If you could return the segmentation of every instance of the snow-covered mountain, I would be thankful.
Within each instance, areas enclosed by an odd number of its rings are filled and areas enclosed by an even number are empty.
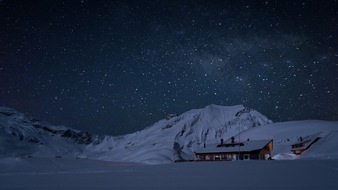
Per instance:
[[[92,137],[90,134],[61,126],[54,126],[46,122],[40,121],[24,114],[18,112],[13,109],[5,107],[0,107],[0,157],[19,156],[36,156],[40,157],[61,156],[73,156],[82,152],[84,145],[92,142]]]
[[[240,106],[224,106],[210,105],[202,109],[196,109],[188,111],[178,116],[171,114],[166,118],[143,130],[132,134],[118,137],[111,137],[107,136],[97,139],[96,142],[87,146],[87,151],[84,151],[87,157],[105,160],[112,160],[154,163],[165,163],[183,159],[194,159],[194,150],[208,144],[213,144],[220,141],[220,138],[227,139],[241,131],[272,123],[268,118],[254,110]]]
[[[315,134],[322,138],[301,156],[304,158],[338,158],[338,131],[338,122],[330,121],[300,121],[273,123],[265,116],[254,110],[241,105],[235,106],[226,106],[210,105],[202,109],[193,109],[180,115],[172,114],[149,127],[135,133],[116,137],[94,135],[61,126],[54,126],[45,122],[39,121],[9,108],[0,107],[0,157],[32,156],[37,157],[74,157],[113,161],[138,162],[155,164],[168,163],[182,159],[194,159],[194,151],[204,146],[213,146],[222,139],[227,140],[233,136],[243,139],[274,139],[273,155],[275,159],[285,159],[296,158],[291,153],[291,144],[297,141],[298,137],[307,137]]]

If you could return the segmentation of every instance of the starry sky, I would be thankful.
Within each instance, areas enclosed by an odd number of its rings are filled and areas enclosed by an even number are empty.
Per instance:
[[[32,1],[8,0],[0,0],[0,105],[10,107],[42,120],[58,125],[62,125],[99,134],[122,135],[140,130],[165,117],[171,113],[180,114],[191,109],[204,107],[210,104],[227,105],[243,105],[257,110],[275,122],[280,121],[311,119],[338,120],[338,4],[336,0],[317,1],[313,0],[254,0],[199,0],[115,1],[73,0],[69,1],[37,0]]]

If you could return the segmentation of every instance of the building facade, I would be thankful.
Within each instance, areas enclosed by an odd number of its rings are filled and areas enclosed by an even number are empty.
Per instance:
[[[263,140],[251,140],[239,142],[235,142],[233,138],[230,143],[225,143],[222,139],[220,144],[206,147],[200,149],[195,151],[196,161],[218,161],[225,160],[223,161],[230,160],[267,160],[271,159],[271,152],[273,149],[273,139]]]

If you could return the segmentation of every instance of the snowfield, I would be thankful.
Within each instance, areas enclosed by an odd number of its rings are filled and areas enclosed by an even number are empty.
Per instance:
[[[266,161],[237,161],[203,162],[193,162],[177,163],[158,165],[146,165],[134,163],[121,163],[89,160],[87,159],[51,159],[45,158],[13,159],[9,158],[0,160],[0,190],[13,189],[23,189],[28,190],[47,189],[51,190],[56,189],[68,190],[81,189],[120,189],[131,190],[166,189],[170,190],[207,189],[214,189],[245,190],[249,189],[278,190],[299,190],[338,189],[338,160],[320,160]]]

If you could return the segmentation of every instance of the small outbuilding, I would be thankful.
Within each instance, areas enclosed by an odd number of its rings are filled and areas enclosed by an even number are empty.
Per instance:
[[[203,161],[236,160],[267,160],[271,159],[271,153],[273,149],[273,139],[261,140],[248,140],[246,141],[236,142],[232,136],[230,143],[224,143],[223,139],[221,139],[221,143],[217,145],[207,147],[199,149],[195,151],[196,161]]]
[[[304,151],[308,149],[315,143],[320,139],[320,137],[315,135],[313,135],[305,138],[301,137],[298,139],[300,140],[295,143],[291,145],[291,150],[294,154],[299,155],[303,153]]]

